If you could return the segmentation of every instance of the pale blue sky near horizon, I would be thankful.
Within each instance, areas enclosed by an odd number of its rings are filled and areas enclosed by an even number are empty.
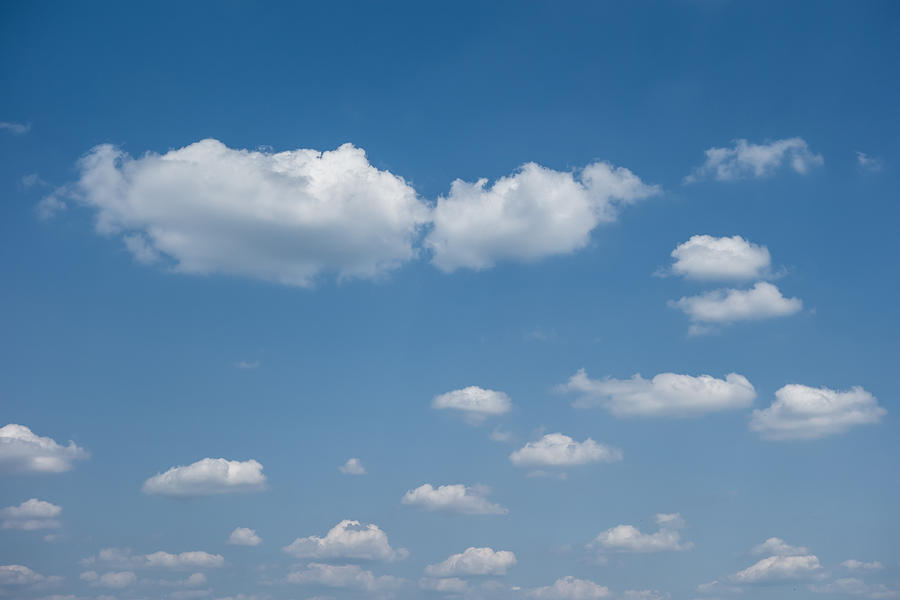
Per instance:
[[[91,456],[0,444],[0,593],[12,598],[373,598],[797,598],[900,598],[899,445],[895,378],[900,351],[898,197],[900,153],[900,8],[892,2],[250,3],[128,3],[5,2],[0,10],[0,426],[18,424],[65,447],[71,440]],[[334,151],[347,142],[362,149],[379,182],[341,192],[362,168],[335,163],[334,192],[311,190],[312,170],[292,178],[270,172],[273,152]],[[715,277],[673,273],[673,251],[702,234],[757,258],[765,246],[771,259],[752,274]],[[207,480],[210,489],[145,493],[148,478],[209,457],[261,463],[264,485]],[[821,419],[798,417],[794,439],[774,440],[757,418],[790,383],[836,393]],[[294,555],[284,550],[297,538],[321,537],[346,518],[377,526],[403,558],[352,545]],[[510,456],[556,432],[622,452],[622,458],[522,465]],[[684,374],[698,386],[686,393],[618,397],[607,381]],[[471,386],[492,390],[490,412],[434,409],[435,397]],[[423,485],[465,485],[468,505],[458,499],[403,502],[406,493]],[[518,212],[482,213],[503,177],[519,186]],[[747,377],[755,392],[751,401],[731,386],[718,397],[698,377],[725,379],[731,372]],[[573,407],[580,394],[560,390],[581,368],[590,377],[596,408]],[[492,548],[483,566],[432,567],[469,548]],[[588,165],[604,161],[629,170],[638,183],[613,170],[596,186],[585,177]],[[691,319],[687,301],[716,290],[733,290],[734,303],[714,298]],[[102,143],[125,152],[105,170],[88,165]],[[62,508],[58,515],[10,511],[33,497]],[[701,170],[713,148],[729,149],[725,175]],[[61,473],[24,463],[29,453],[64,457]],[[697,411],[687,418],[647,403],[655,395]],[[493,194],[465,196],[452,183],[482,179]],[[226,543],[238,526],[256,530],[258,546]],[[762,280],[784,296],[760,300],[745,294]],[[628,524],[641,532],[625,544],[604,536]],[[310,197],[311,224],[287,210]],[[90,559],[109,547],[132,553],[126,559]],[[278,281],[308,267],[312,275],[300,285]],[[338,469],[354,456],[366,474],[345,474]],[[156,567],[145,557],[160,550],[177,556]],[[345,274],[378,258],[372,277]],[[449,209],[454,201],[477,216],[468,221]],[[773,537],[790,549],[753,549]],[[104,233],[95,226],[102,217],[117,224]],[[525,180],[531,161],[547,169]],[[516,218],[531,229],[507,234]],[[697,408],[707,393],[718,408]],[[577,217],[556,226],[563,209]],[[206,552],[198,563],[178,554]],[[107,186],[110,171],[126,178]]]

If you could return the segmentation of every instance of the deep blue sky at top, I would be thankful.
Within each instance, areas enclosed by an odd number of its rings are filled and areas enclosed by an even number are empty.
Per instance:
[[[747,549],[773,535],[813,548],[823,562],[872,557],[893,564],[884,581],[898,579],[896,370],[900,335],[897,234],[900,151],[900,5],[888,2],[707,2],[472,3],[7,2],[0,6],[0,121],[31,124],[28,134],[0,134],[0,422],[22,423],[59,441],[73,439],[94,456],[71,472],[51,477],[19,477],[0,487],[0,507],[40,496],[63,506],[69,543],[52,546],[25,534],[0,545],[0,561],[78,580],[77,560],[106,547],[232,552],[223,539],[238,524],[257,528],[267,543],[241,565],[286,562],[279,548],[298,536],[321,534],[344,517],[377,523],[413,557],[389,572],[416,579],[424,566],[473,545],[515,549],[521,567],[509,582],[531,588],[572,573],[619,589],[656,588],[690,599],[697,585],[750,565]],[[115,143],[134,156],[178,148],[210,136],[233,148],[332,149],[347,141],[365,149],[372,164],[404,177],[429,201],[447,193],[452,180],[498,179],[528,161],[564,171],[605,159],[664,189],[595,231],[589,247],[572,255],[447,275],[429,266],[425,256],[374,282],[325,279],[311,290],[230,277],[180,275],[136,264],[118,240],[95,234],[90,210],[74,205],[51,220],[39,220],[34,207],[48,189],[23,185],[26,174],[60,186],[77,177],[75,162],[98,143]],[[746,431],[746,414],[728,413],[690,421],[615,421],[603,412],[577,412],[551,390],[583,366],[595,377],[672,372],[746,375],[756,387],[761,407],[787,382],[844,389],[862,384],[890,411],[877,428],[811,444],[770,444]],[[787,269],[778,286],[804,301],[803,312],[786,320],[732,326],[718,335],[687,338],[685,317],[665,302],[698,291],[697,284],[652,277],[676,245],[701,233],[743,236],[770,249],[775,265]],[[504,390],[517,406],[505,423],[522,444],[544,428],[625,448],[624,463],[576,472],[565,482],[526,478],[506,460],[510,449],[428,408],[432,396],[468,385]],[[732,184],[681,184],[710,147],[795,136],[825,157],[825,167],[803,178],[790,173]],[[150,474],[209,456],[261,460],[272,485],[266,494],[182,503],[140,495],[140,485]],[[580,547],[602,529],[650,518],[656,512],[681,512],[697,549],[662,560],[641,556],[604,570],[558,547]],[[511,516],[477,521],[416,513],[398,502],[404,491],[424,483],[488,483]],[[253,592],[256,575],[242,565],[215,593]],[[335,470],[350,456],[361,456],[370,472],[365,487]],[[884,161],[878,174],[859,170],[857,150]],[[257,370],[234,369],[236,361],[259,361]]]

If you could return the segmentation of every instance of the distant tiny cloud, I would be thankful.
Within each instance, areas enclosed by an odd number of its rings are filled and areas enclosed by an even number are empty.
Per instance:
[[[643,533],[633,525],[619,525],[598,534],[593,541],[588,544],[587,548],[607,552],[652,553],[666,551],[681,551],[693,549],[693,542],[682,542],[679,530],[684,527],[684,521],[678,513],[661,513],[654,516],[659,529],[653,533]]]
[[[750,143],[745,139],[737,139],[731,147],[713,147],[705,151],[706,161],[683,180],[687,184],[710,179],[718,181],[730,181],[749,178],[761,178],[770,176],[785,165],[798,174],[806,174],[812,169],[824,164],[823,157],[810,151],[805,140],[796,137],[759,144]]]
[[[503,429],[498,426],[496,426],[489,435],[489,439],[496,442],[509,442],[513,440],[514,436],[511,432]]]
[[[480,425],[489,417],[502,415],[512,410],[512,403],[508,395],[502,392],[483,388],[476,386],[471,386],[445,393],[434,397],[431,404],[433,409],[458,411],[469,424]]]
[[[239,527],[232,531],[227,541],[227,544],[245,546],[259,546],[262,542],[262,538],[257,534],[255,530],[243,527]]]
[[[71,441],[64,447],[51,438],[35,435],[29,427],[17,424],[8,424],[0,429],[0,471],[58,473],[72,469],[74,461],[87,459],[91,454]]]
[[[824,387],[818,388],[797,384],[788,384],[776,391],[775,400],[769,407],[761,410],[754,410],[749,426],[751,430],[770,440],[808,440],[843,433],[854,427],[880,422],[887,412],[873,395],[858,385],[844,392]]]
[[[17,135],[21,135],[29,132],[31,128],[31,123],[25,124],[14,122],[0,122],[0,131],[5,131]]]
[[[602,462],[610,463],[622,460],[623,454],[621,450],[600,444],[589,438],[582,442],[578,442],[566,435],[559,433],[545,434],[540,440],[529,442],[523,447],[510,454],[510,461],[517,467],[541,466],[548,467],[569,467],[591,463]]]
[[[349,458],[344,464],[339,467],[340,472],[349,475],[365,475],[366,471],[359,458]]]
[[[61,507],[46,501],[31,498],[16,506],[10,506],[0,510],[0,517],[3,529],[37,530],[60,527],[60,523],[57,519],[62,511]]]
[[[238,369],[245,370],[252,370],[256,369],[261,365],[260,361],[248,361],[242,360],[234,363],[234,367]]]
[[[578,579],[572,576],[567,576],[556,580],[552,585],[532,589],[526,592],[527,596],[541,600],[590,600],[610,597],[611,593],[608,587],[600,585],[590,580]]]
[[[467,486],[462,484],[444,485],[435,487],[429,482],[415,489],[407,491],[402,499],[402,503],[427,510],[451,512],[474,515],[507,514],[508,510],[503,506],[490,502],[486,497],[490,490],[484,486]]]
[[[856,151],[857,163],[860,169],[871,172],[878,172],[882,170],[884,165],[883,160],[879,158],[870,156],[862,152]]]
[[[264,466],[255,460],[239,461],[227,460],[223,458],[206,458],[189,465],[173,467],[146,480],[142,489],[144,493],[180,497],[198,496],[250,491],[260,491],[265,489],[266,478],[262,471]]]
[[[847,569],[854,570],[879,570],[884,568],[883,564],[878,561],[864,562],[853,559],[849,559],[841,563],[841,566]]]

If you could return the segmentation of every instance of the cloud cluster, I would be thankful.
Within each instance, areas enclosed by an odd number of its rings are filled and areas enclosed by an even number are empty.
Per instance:
[[[678,513],[669,514],[660,513],[654,517],[659,529],[653,533],[645,534],[632,525],[619,525],[598,534],[593,541],[586,547],[604,552],[651,553],[665,551],[683,551],[693,548],[693,542],[682,542],[679,530],[684,527],[684,521]]]
[[[545,434],[540,440],[526,443],[524,447],[511,453],[510,460],[515,466],[522,467],[537,466],[560,467],[566,467],[598,462],[610,463],[620,461],[624,455],[621,450],[600,444],[589,438],[582,442],[578,442],[566,435],[559,433]]]
[[[824,164],[823,157],[810,151],[805,140],[795,137],[762,144],[749,143],[746,139],[735,140],[733,146],[720,148],[715,147],[705,150],[706,161],[685,179],[686,184],[709,179],[720,181],[729,181],[748,178],[761,178],[771,176],[785,164],[798,174],[806,174],[812,169]]]
[[[159,551],[148,554],[133,554],[130,549],[110,548],[101,549],[97,555],[89,557],[81,561],[82,565],[90,567],[96,565],[122,569],[135,569],[158,568],[176,570],[202,568],[221,568],[226,564],[223,555],[209,553],[204,551],[187,551],[179,553],[172,553],[164,551]]]
[[[767,248],[753,243],[737,235],[729,237],[716,237],[708,235],[694,235],[687,241],[677,246],[670,254],[674,260],[671,269],[674,274],[697,280],[736,280],[759,279],[767,276],[771,268],[771,257]]]
[[[405,493],[402,499],[403,504],[414,506],[427,510],[451,512],[474,515],[507,514],[508,510],[500,505],[489,501],[485,496],[490,490],[483,486],[468,486],[461,484],[443,485],[435,487],[429,482]]]
[[[817,388],[796,384],[788,384],[776,391],[776,400],[768,408],[753,411],[750,428],[767,439],[782,440],[813,439],[844,432],[859,425],[878,423],[887,412],[878,402],[874,396],[858,385],[847,391],[837,391],[825,387]]]
[[[283,548],[285,552],[298,558],[333,559],[356,559],[390,561],[406,558],[409,553],[404,549],[395,549],[390,546],[387,535],[375,524],[364,525],[354,520],[343,520],[328,531],[324,537],[312,536],[296,539],[289,545]]]
[[[263,466],[256,460],[239,461],[227,460],[223,458],[205,458],[189,465],[173,467],[146,480],[142,487],[143,493],[179,497],[199,496],[248,491],[259,491],[265,488],[266,478],[262,472]]]
[[[41,437],[35,434],[26,426],[15,424],[8,424],[0,429],[0,471],[56,473],[72,470],[74,461],[89,458],[89,453],[71,441],[64,447],[49,437]]]
[[[489,186],[486,178],[473,183],[455,180],[448,196],[439,198],[433,212],[433,227],[425,239],[425,246],[433,251],[433,264],[443,271],[451,272],[460,268],[486,269],[503,260],[532,261],[550,256],[570,253],[585,246],[589,241],[591,231],[602,222],[613,221],[621,208],[644,198],[660,193],[660,187],[645,184],[629,170],[601,162],[591,164],[576,172],[560,172],[529,162],[512,175],[498,179]]]
[[[512,403],[508,395],[502,392],[481,388],[476,385],[445,393],[434,397],[432,401],[432,408],[439,410],[452,410],[459,411],[470,424],[477,425],[483,423],[489,416],[498,416],[509,412],[512,407]]]
[[[425,570],[426,574],[433,577],[445,577],[475,575],[504,575],[508,569],[516,564],[517,560],[513,552],[501,550],[496,551],[488,547],[469,547],[464,552],[452,555],[440,563],[428,565]]]
[[[61,507],[46,501],[31,498],[16,506],[12,506],[0,509],[0,517],[3,529],[37,530],[38,529],[56,528],[61,525],[57,519],[62,511]]]
[[[579,394],[573,405],[582,409],[600,405],[612,414],[621,417],[691,417],[719,411],[750,407],[756,395],[754,387],[744,376],[734,373],[727,374],[724,380],[707,375],[694,376],[671,373],[661,373],[648,380],[637,374],[626,380],[607,378],[599,380],[590,379],[583,368],[572,376],[567,383],[560,386],[559,390]]]

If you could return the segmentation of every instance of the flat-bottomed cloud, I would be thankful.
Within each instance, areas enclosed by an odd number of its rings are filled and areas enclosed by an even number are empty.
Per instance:
[[[298,558],[333,559],[357,559],[387,561],[392,561],[407,558],[408,552],[404,549],[395,549],[390,546],[386,533],[375,524],[363,524],[354,520],[343,520],[328,531],[324,537],[314,536],[299,538],[284,548],[284,552]]]
[[[600,444],[589,438],[582,442],[578,442],[566,435],[559,433],[545,434],[540,440],[529,442],[523,447],[510,454],[510,460],[515,466],[524,467],[532,466],[567,467],[599,462],[604,462],[608,463],[620,461],[624,455],[621,450]]]
[[[265,489],[266,478],[262,471],[264,467],[257,461],[252,459],[245,461],[227,460],[223,458],[205,458],[190,465],[173,467],[165,472],[153,476],[145,482],[142,489],[144,493],[180,497],[211,495],[237,492],[258,491]]]
[[[74,461],[89,458],[89,453],[71,441],[64,447],[49,437],[42,437],[35,434],[26,426],[15,424],[8,424],[0,429],[0,471],[15,472],[33,472],[56,473],[72,470]]]
[[[474,515],[507,514],[508,510],[498,504],[490,502],[486,497],[488,490],[481,486],[466,486],[462,484],[444,485],[435,487],[427,483],[415,489],[407,491],[402,499],[402,503],[427,510],[453,512]]]

